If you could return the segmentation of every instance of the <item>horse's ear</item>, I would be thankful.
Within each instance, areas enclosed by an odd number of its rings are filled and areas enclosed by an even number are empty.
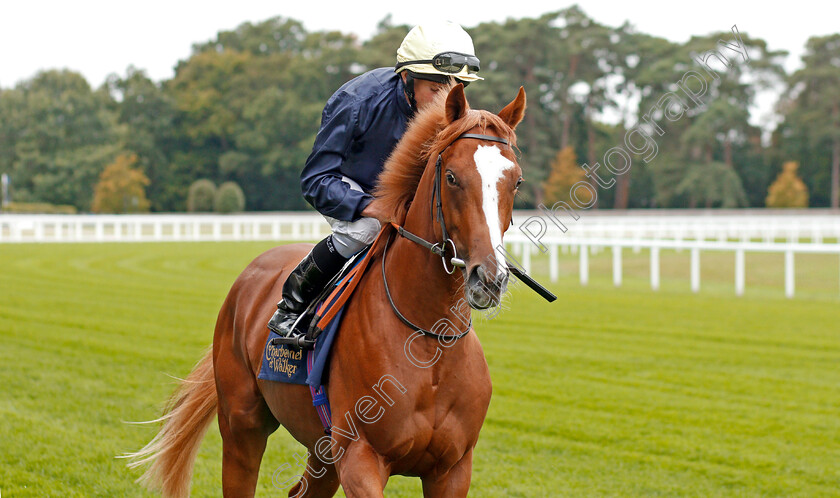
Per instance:
[[[461,83],[457,83],[450,91],[447,97],[445,107],[446,117],[447,123],[451,123],[464,116],[469,108],[464,92],[464,85]]]
[[[513,129],[523,120],[526,104],[526,95],[523,87],[521,86],[515,99],[510,103],[497,115]]]

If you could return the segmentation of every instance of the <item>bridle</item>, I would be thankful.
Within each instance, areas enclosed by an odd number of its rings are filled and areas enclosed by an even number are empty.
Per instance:
[[[435,178],[433,194],[433,202],[435,206],[437,220],[441,227],[443,242],[441,242],[441,256],[444,269],[448,274],[452,274],[455,269],[456,263],[452,262],[452,271],[447,268],[445,255],[446,249],[446,244],[449,243],[453,250],[453,259],[457,259],[457,251],[453,242],[448,236],[442,209],[442,180],[441,176],[442,164],[442,153],[453,143],[458,140],[464,138],[468,138],[496,142],[509,145],[508,140],[496,136],[479,134],[464,133],[455,138],[452,142],[439,152],[435,166]]]
[[[448,275],[454,273],[456,267],[465,268],[465,262],[457,257],[457,252],[454,242],[448,235],[442,208],[442,180],[441,176],[442,164],[442,153],[457,140],[468,138],[501,143],[509,146],[509,140],[497,136],[469,133],[464,133],[457,137],[439,152],[435,165],[435,174],[432,203],[433,217],[440,225],[443,241],[435,243],[430,242],[410,232],[399,225],[391,222],[399,235],[427,249],[434,254],[441,257],[444,270]],[[454,341],[463,337],[468,334],[471,328],[471,318],[465,330],[455,335],[444,335],[419,327],[406,318],[397,308],[389,289],[385,273],[385,263],[386,255],[391,236],[389,235],[384,247],[382,257],[382,275],[386,295],[394,312],[403,323],[424,335],[447,341]],[[448,244],[452,249],[453,255],[450,259],[451,271],[447,265],[446,250]]]
[[[469,133],[464,133],[457,137],[439,152],[435,165],[435,178],[433,188],[433,197],[431,207],[433,209],[432,216],[441,225],[442,241],[437,243],[432,243],[410,232],[397,224],[392,223],[399,235],[429,250],[434,254],[441,257],[444,270],[448,274],[452,274],[456,267],[465,267],[464,261],[458,258],[454,242],[448,235],[442,208],[442,180],[441,176],[442,166],[442,153],[457,140],[468,138],[495,142],[510,145],[508,140],[497,136]],[[452,248],[453,256],[449,261],[452,266],[451,271],[447,265],[446,254],[447,243]]]

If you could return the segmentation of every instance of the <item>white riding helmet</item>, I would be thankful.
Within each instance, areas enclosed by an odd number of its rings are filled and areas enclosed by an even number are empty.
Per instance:
[[[423,24],[416,26],[407,34],[397,52],[397,64],[394,70],[398,73],[404,70],[425,75],[438,75],[446,77],[453,77],[463,82],[468,82],[485,79],[476,74],[479,69],[479,60],[474,54],[475,50],[471,37],[460,25],[448,21]]]

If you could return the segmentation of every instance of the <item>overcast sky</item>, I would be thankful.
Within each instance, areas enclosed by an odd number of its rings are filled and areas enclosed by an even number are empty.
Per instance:
[[[256,22],[278,15],[302,20],[307,30],[334,29],[356,33],[363,39],[370,36],[381,19],[390,12],[396,23],[416,24],[428,18],[444,17],[469,27],[485,21],[534,16],[571,5],[564,1],[517,1],[421,2],[396,0],[363,2],[237,0],[223,2],[212,0],[148,0],[141,2],[119,2],[94,0],[30,1],[5,0],[0,15],[0,87],[7,88],[45,68],[68,68],[82,72],[93,86],[99,86],[110,72],[123,73],[130,64],[143,69],[155,80],[171,78],[176,62],[189,56],[192,44],[210,39],[219,31],[233,28],[246,21]],[[786,64],[787,69],[799,68],[799,57],[807,37],[840,31],[840,3],[831,1],[763,2],[753,1],[663,2],[647,0],[579,2],[586,13],[598,21],[615,27],[628,19],[642,31],[677,41],[685,41],[690,35],[726,30],[736,23],[740,31],[767,39],[771,49],[785,49],[792,53]],[[417,13],[417,5],[425,6]]]
[[[171,78],[177,61],[189,57],[192,44],[209,40],[220,30],[230,30],[247,21],[256,22],[276,16],[291,17],[302,21],[308,31],[331,29],[357,33],[364,40],[373,33],[378,22],[390,13],[395,23],[414,25],[426,19],[443,18],[471,27],[481,22],[535,16],[572,5],[565,1],[494,1],[442,2],[399,0],[363,2],[236,0],[223,2],[215,0],[148,0],[141,2],[120,2],[96,0],[44,1],[4,0],[0,12],[0,87],[7,88],[45,68],[67,68],[81,72],[94,87],[101,85],[110,73],[124,74],[129,64],[144,70],[154,81]],[[810,36],[840,32],[840,3],[831,0],[784,2],[743,0],[682,2],[643,0],[603,0],[595,2],[577,2],[589,16],[604,24],[617,26],[628,20],[642,31],[678,42],[687,40],[691,35],[728,30],[736,24],[740,32],[764,38],[772,49],[783,49],[790,52],[785,65],[788,70],[798,69],[804,44]]]

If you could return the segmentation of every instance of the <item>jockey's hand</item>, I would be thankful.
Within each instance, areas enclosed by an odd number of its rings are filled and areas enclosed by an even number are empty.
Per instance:
[[[381,210],[378,202],[374,200],[365,207],[360,214],[365,217],[375,218],[380,221],[380,223],[384,225],[390,222],[390,215]]]

